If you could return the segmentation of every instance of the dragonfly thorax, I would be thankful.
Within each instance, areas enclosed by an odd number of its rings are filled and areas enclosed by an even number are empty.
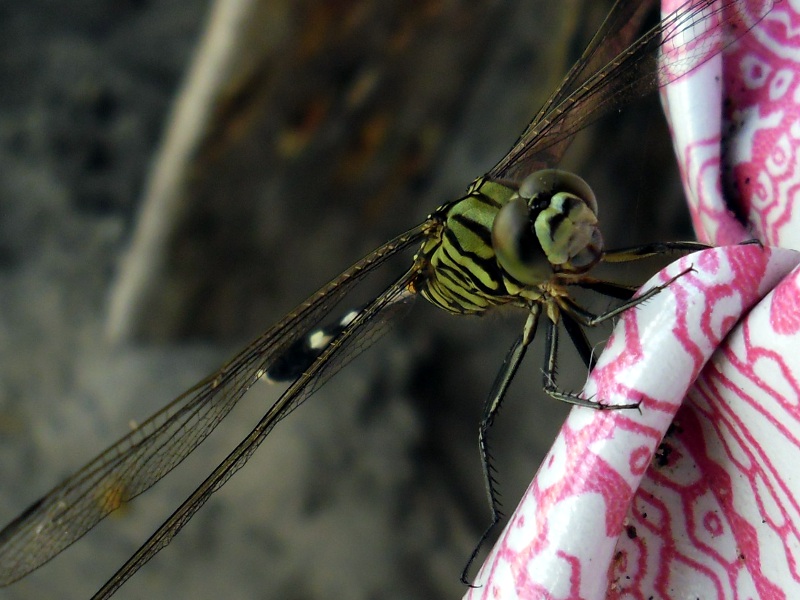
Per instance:
[[[542,296],[561,277],[585,273],[601,259],[602,241],[597,219],[597,202],[588,184],[573,174],[552,169],[537,172],[526,178],[518,188],[481,177],[473,183],[464,197],[439,208],[431,217],[443,223],[438,233],[425,242],[415,258],[424,265],[414,287],[430,302],[450,312],[462,314],[479,313],[495,305],[511,303],[525,304]]]

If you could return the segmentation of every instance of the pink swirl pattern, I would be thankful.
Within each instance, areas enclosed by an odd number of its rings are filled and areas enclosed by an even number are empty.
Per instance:
[[[614,404],[641,400],[641,414],[634,411],[602,412],[579,408],[573,410],[535,478],[481,570],[466,598],[693,598],[800,598],[800,419],[800,270],[800,254],[788,248],[796,248],[793,210],[798,177],[800,49],[796,48],[800,19],[790,1],[783,0],[743,38],[666,89],[664,98],[698,237],[723,245],[759,236],[770,246],[725,246],[685,257],[655,276],[645,288],[684,273],[656,298],[623,315],[583,393]],[[763,1],[736,3],[742,23],[749,28],[763,12]],[[725,204],[730,197],[740,197],[739,204]]]
[[[663,474],[683,452],[660,443],[690,386],[731,328],[770,289],[800,263],[800,257],[791,251],[748,245],[715,249],[683,258],[656,276],[646,288],[692,268],[652,301],[623,315],[584,392],[612,403],[642,400],[641,414],[632,411],[600,412],[584,409],[574,410],[476,581],[484,587],[469,590],[468,598],[533,598],[674,597],[675,581],[692,552],[678,551],[676,525],[687,522],[686,506],[696,500],[681,495],[671,503],[659,487]],[[708,531],[723,531],[723,523],[708,516],[704,522]],[[688,475],[706,481],[704,474],[692,463]],[[730,595],[699,595],[704,598]],[[667,442],[679,435],[673,432]]]
[[[797,198],[800,191],[800,169],[797,162],[800,157],[800,29],[800,16],[786,3],[770,13],[762,27],[726,57],[723,73],[726,79],[737,83],[726,88],[726,110],[724,116],[731,132],[726,141],[730,148],[729,166],[732,170],[730,184],[739,200],[738,212],[749,216],[752,233],[767,244],[796,248],[800,247]]]
[[[780,598],[800,598],[800,574],[797,570],[800,520],[799,486],[792,471],[800,458],[800,362],[795,357],[800,331],[774,336],[769,325],[786,289],[796,288],[800,272],[794,270],[735,327],[705,366],[675,418],[634,498],[625,522],[627,535],[620,537],[616,548],[619,565],[610,576],[617,586],[607,597]]]

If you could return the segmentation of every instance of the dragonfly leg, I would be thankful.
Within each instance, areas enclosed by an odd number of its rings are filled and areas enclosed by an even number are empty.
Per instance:
[[[604,313],[597,315],[589,311],[567,297],[559,298],[559,303],[561,319],[576,348],[589,369],[593,368],[595,361],[591,348],[582,327],[593,327],[620,314],[629,309],[650,299],[678,279],[692,271],[690,267],[664,283],[648,290],[640,296],[628,299],[618,306]],[[543,372],[543,386],[546,393],[556,399],[572,404],[601,410],[638,408],[640,403],[617,405],[607,405],[591,399],[584,398],[577,394],[560,390],[556,383],[558,344],[558,324],[550,321],[547,328],[545,351],[545,362]],[[626,286],[609,282],[602,282],[602,291],[595,286],[593,280],[583,281],[582,286],[615,297],[623,296],[630,289]]]
[[[604,262],[618,263],[635,261],[655,256],[673,253],[690,253],[710,248],[712,246],[698,242],[690,242],[657,242],[626,248],[612,250],[604,252],[602,260]]]
[[[568,314],[584,327],[593,327],[618,316],[627,310],[645,302],[659,293],[681,277],[693,271],[693,267],[689,267],[664,283],[651,288],[639,296],[625,301],[616,307],[608,311],[598,315],[593,313],[582,307],[568,297],[559,298],[559,304],[562,312]],[[627,286],[620,286],[621,289]]]
[[[575,348],[589,371],[593,369],[596,363],[596,358],[593,348],[589,342],[584,329],[580,323],[576,320],[566,311],[561,311],[561,320]]]
[[[545,353],[545,359],[543,373],[543,387],[545,392],[555,399],[571,404],[599,410],[639,409],[639,403],[608,405],[588,398],[584,398],[575,393],[562,391],[556,385],[558,344],[558,328],[556,323],[548,321],[546,334]]]
[[[488,433],[493,424],[509,386],[515,375],[528,347],[535,337],[541,306],[535,303],[532,308],[523,330],[508,352],[485,403],[479,429],[479,447],[487,497],[491,512],[491,522],[481,536],[462,571],[461,582],[469,586],[469,571],[481,548],[503,516],[495,475],[496,471],[492,463],[491,453],[488,442]]]
[[[568,285],[579,287],[614,299],[626,301],[631,299],[640,286],[634,285],[627,285],[610,281],[588,277],[584,277],[579,280]]]

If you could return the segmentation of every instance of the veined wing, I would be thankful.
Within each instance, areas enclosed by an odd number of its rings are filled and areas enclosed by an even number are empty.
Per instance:
[[[748,0],[690,0],[666,17],[631,44],[627,43],[651,2],[647,0],[641,3],[631,0],[618,0],[600,30],[562,84],[530,123],[506,156],[488,172],[487,177],[495,180],[518,181],[534,171],[557,163],[574,135],[589,124],[608,112],[680,78],[716,54],[722,46],[731,43],[746,33],[748,27],[740,27],[738,8],[753,4]],[[662,48],[670,48],[688,31],[694,41],[675,58],[665,58],[659,62],[659,53]],[[769,12],[774,2],[768,0],[761,3],[754,25]],[[719,40],[718,31],[730,36]],[[620,53],[611,55],[610,49]]]
[[[641,29],[642,22],[645,16],[657,7],[657,0],[617,0],[578,60],[574,63],[558,87],[545,102],[515,143],[511,151],[524,146],[524,140],[530,137],[532,129],[579,88],[585,85],[592,75],[599,71],[629,47]],[[547,156],[540,156],[537,163],[531,165],[531,171],[550,166],[558,162],[572,139],[568,136],[557,136],[558,129],[554,127],[549,134],[553,141],[547,149]],[[510,158],[510,151],[506,158]]]
[[[428,221],[385,244],[333,280],[252,343],[219,370],[180,396],[33,504],[0,532],[0,585],[10,584],[48,561],[85,534],[101,520],[120,506],[148,489],[175,467],[195,449],[225,417],[247,391],[291,345],[308,333],[362,279],[392,256],[422,241],[435,225]],[[307,372],[294,382],[264,417],[261,440],[269,430],[315,390],[321,375],[330,376],[346,361],[340,360],[325,366],[321,364],[333,351],[322,354]],[[339,337],[347,338],[362,327],[365,317],[358,316]],[[237,470],[248,457],[222,464],[235,465]],[[384,301],[401,300],[396,293],[387,299],[383,293]],[[335,341],[338,355],[349,356],[337,349],[344,345]],[[222,485],[223,481],[215,484],[209,494]],[[369,330],[378,333],[375,324]],[[243,443],[252,442],[252,434]]]
[[[180,530],[218,489],[237,471],[246,463],[275,425],[298,406],[353,357],[373,343],[382,332],[394,313],[406,301],[415,296],[409,289],[418,274],[414,266],[363,309],[356,316],[313,362],[305,372],[280,397],[250,433],[169,518],[159,528],[94,596],[92,600],[99,600],[111,597],[133,574],[168,544]]]

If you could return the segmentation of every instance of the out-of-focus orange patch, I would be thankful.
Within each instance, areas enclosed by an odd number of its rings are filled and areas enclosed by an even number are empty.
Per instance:
[[[348,183],[360,178],[374,156],[384,143],[392,122],[391,116],[384,112],[377,112],[367,117],[363,123],[348,151],[343,156],[337,178],[343,182]]]
[[[368,18],[369,2],[355,2],[351,0],[328,0],[321,2],[306,3],[307,10],[302,11],[302,20],[303,28],[299,33],[298,56],[301,60],[305,60],[322,52],[332,41],[350,33]]]
[[[326,96],[319,96],[310,100],[302,110],[298,111],[296,117],[279,134],[276,140],[277,153],[284,158],[290,159],[299,155],[313,138],[315,134],[328,115],[330,104],[330,98]]]

